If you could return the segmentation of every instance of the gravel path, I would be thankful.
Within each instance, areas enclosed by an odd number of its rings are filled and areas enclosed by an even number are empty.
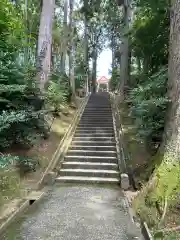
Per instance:
[[[41,203],[27,215],[8,230],[8,233],[0,239],[7,240],[87,240],[123,240],[142,239],[140,238],[133,238],[139,234],[138,230],[132,223],[130,219],[123,195],[118,187],[84,186],[77,186],[63,185],[61,186],[55,186],[48,194],[42,203]]]

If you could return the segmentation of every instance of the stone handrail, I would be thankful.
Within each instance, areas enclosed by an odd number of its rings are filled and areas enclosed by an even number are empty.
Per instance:
[[[118,106],[116,97],[114,93],[110,93],[112,108],[113,116],[114,120],[116,140],[117,144],[118,158],[121,172],[127,172],[127,166],[126,161],[129,159],[128,154],[125,150],[125,147],[123,141],[123,134],[121,122],[121,119]]]

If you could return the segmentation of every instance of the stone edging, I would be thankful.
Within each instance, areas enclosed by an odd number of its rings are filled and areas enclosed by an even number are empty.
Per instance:
[[[146,222],[141,222],[140,227],[141,233],[144,238],[144,240],[153,240],[153,238]],[[135,215],[133,208],[132,208],[130,203],[125,193],[125,191],[123,191],[123,194],[125,199],[125,203],[128,209],[128,212],[131,220],[133,224],[136,224]]]
[[[125,199],[126,207],[127,205],[129,215],[133,224],[135,223],[135,219],[134,212],[127,197],[124,190],[122,191]]]
[[[1,223],[0,230],[0,235],[2,235],[6,230],[20,215],[24,213],[28,210],[29,210],[30,206],[31,206],[38,203],[45,197],[46,191],[44,190],[45,191],[37,192],[33,192],[28,195],[20,207],[8,217],[6,221],[2,224]]]
[[[150,231],[146,222],[142,222],[141,225],[141,230],[143,235],[145,239],[146,240],[153,240],[153,238]]]
[[[113,123],[113,125],[115,134],[116,146],[118,162],[120,172],[122,172],[126,171],[126,166],[124,152],[123,147],[120,141],[120,135],[122,134],[121,131],[118,131],[117,126],[117,112],[116,114],[117,107],[114,100],[114,96],[111,92],[110,94],[111,106],[112,111]]]

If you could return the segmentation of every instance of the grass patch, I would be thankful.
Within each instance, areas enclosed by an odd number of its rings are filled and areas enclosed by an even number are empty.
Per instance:
[[[21,192],[20,189],[21,185],[20,184],[20,178],[16,170],[17,169],[13,169],[5,168],[4,169],[0,169],[0,211],[3,205],[3,204],[8,202],[14,198],[17,197],[19,197]]]
[[[180,212],[177,207],[179,203],[180,197],[179,192],[180,194],[180,163],[173,161],[170,157],[166,158],[164,156],[162,163],[156,167],[152,176],[151,180],[146,184],[145,184],[140,192],[133,202],[133,207],[135,211],[142,221],[146,221],[149,227],[152,228],[153,232],[156,233],[162,229],[166,229],[162,235],[163,230],[162,232],[156,235],[156,239],[171,239],[171,237],[179,235],[178,231],[167,231],[167,229],[180,225]]]

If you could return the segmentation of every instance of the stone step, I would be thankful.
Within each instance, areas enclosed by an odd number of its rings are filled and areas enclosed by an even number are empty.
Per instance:
[[[86,107],[93,107],[93,108],[97,107],[101,107],[102,106],[108,108],[106,107],[111,107],[109,99],[103,99],[103,102],[102,99],[98,98],[96,99],[91,100],[93,99],[89,99],[88,103]]]
[[[76,130],[83,130],[92,131],[90,130],[94,131],[95,130],[106,131],[109,130],[107,131],[111,130],[114,131],[114,130],[113,126],[109,127],[104,126],[106,127],[103,126],[99,127],[93,126],[89,127],[85,127],[81,126],[83,127],[77,127]]]
[[[89,110],[93,110],[91,111],[97,110],[97,109],[110,111],[111,110],[111,106],[108,104],[104,104],[95,106],[97,105],[95,104],[88,104],[85,109],[86,111],[86,109]]]
[[[109,178],[105,177],[107,178],[93,177],[87,177],[71,176],[60,176],[56,178],[56,182],[67,183],[90,183],[97,184],[95,183],[110,184],[119,184],[120,181],[119,178]]]
[[[104,129],[106,130],[100,129],[77,129],[75,133],[80,133],[78,134],[83,133],[101,133],[99,134],[103,133],[101,134],[108,133],[113,133],[114,135],[114,130],[112,129],[106,129],[108,130]]]
[[[73,141],[103,141],[108,142],[106,141],[110,142],[114,142],[115,140],[115,138],[113,137],[111,137],[97,136],[98,137],[94,136],[75,137],[77,136],[73,137]]]
[[[116,146],[116,145],[115,141],[102,141],[104,140],[100,141],[83,141],[73,140],[71,143],[72,146],[77,146],[81,145],[86,146],[92,145],[90,146],[99,146],[97,145],[102,146],[107,146],[108,143],[108,146]]]
[[[97,107],[95,106],[99,107],[102,106],[106,107],[110,106],[110,100],[109,102],[110,99],[109,98],[105,98],[103,99],[100,97],[96,98],[96,97],[91,98],[90,96],[88,103],[87,107],[88,106],[89,107],[90,106]]]
[[[92,107],[87,106],[84,110],[86,111],[90,111],[95,112],[93,111],[98,111],[98,110],[102,112],[105,111],[111,111],[111,107],[109,105],[108,107],[106,106]]]
[[[118,178],[119,176],[119,171],[113,170],[96,169],[61,169],[60,171],[60,175],[63,176],[84,176],[88,177],[86,176],[93,177],[101,177],[106,178],[104,177],[113,178]]]
[[[98,113],[99,112],[103,114],[106,113],[111,113],[112,112],[111,108],[106,108],[100,107],[98,108],[93,108],[95,109],[91,108],[85,108],[84,111],[85,112]]]
[[[83,112],[83,116],[82,114],[83,118],[85,116],[91,118],[91,117],[95,117],[102,116],[103,118],[108,117],[112,117],[112,113],[110,112],[102,112],[102,113],[98,111],[96,112],[91,112],[87,111],[89,112]]]
[[[89,106],[85,108],[84,111],[86,111],[95,112],[99,110],[99,111],[104,112],[111,112],[112,111],[111,107],[100,106],[98,107],[93,106],[89,107]]]
[[[80,121],[78,125],[79,127],[84,126],[100,126],[98,127],[105,126],[112,126],[113,128],[113,124],[110,120],[109,123],[107,120],[106,123],[104,119],[104,121],[98,121],[88,120],[90,121],[86,120],[87,121],[82,120],[84,121]]]
[[[84,118],[89,119],[111,119],[112,121],[112,115],[108,114],[109,115],[95,114],[92,116],[92,114],[85,114],[81,116],[83,117],[81,118],[86,119]]]
[[[98,107],[99,106],[105,104],[105,106],[110,105],[110,100],[109,102],[110,98],[105,97],[107,98],[105,98],[101,96],[97,96],[99,97],[91,95],[90,99],[89,97],[89,102],[87,103],[93,103],[96,107],[96,103]]]
[[[73,155],[78,156],[108,156],[117,157],[117,155],[116,151],[97,151],[91,150],[85,151],[87,150],[83,150],[79,149],[81,150],[70,150],[67,152],[67,156],[75,156]]]
[[[93,162],[76,162],[70,161],[68,162],[63,162],[62,167],[64,169],[69,169],[67,168],[75,169],[79,168],[84,169],[99,169],[110,170],[114,170],[118,171],[118,164],[112,163]]]
[[[80,145],[76,146],[78,145],[71,145],[70,148],[70,150],[79,150],[90,151],[88,150],[95,151],[116,151],[116,147],[115,145],[113,146],[106,145],[102,146],[98,145],[97,146],[87,145],[89,146]]]
[[[109,163],[113,163],[117,164],[117,157],[111,156],[82,156],[76,155],[70,156],[72,155],[67,155],[67,157],[66,155],[64,159],[65,163],[66,161],[85,162],[96,162]]]
[[[91,111],[93,112],[89,111],[84,111],[82,115],[83,116],[92,116],[90,117],[94,116],[98,116],[102,115],[103,117],[107,117],[105,116],[109,117],[112,116],[112,112],[110,111],[106,112],[108,111],[104,111],[102,112],[98,110],[96,111]]]
[[[93,133],[89,132],[90,133],[75,133],[75,135],[73,136],[78,137],[113,137],[116,135],[113,133],[106,133],[100,132],[96,133],[98,132]]]
[[[89,121],[91,123],[88,124],[92,124],[90,121],[93,121],[95,125],[96,123],[98,127],[100,122],[100,124],[103,124],[103,126],[109,127],[108,126],[108,125],[113,124],[113,120],[110,121],[110,120],[105,121],[107,120],[105,119],[101,116],[100,115],[99,119],[91,119],[91,117],[89,117],[86,119],[84,119],[80,120],[80,124],[83,120],[84,122],[85,120],[87,125]]]
[[[103,113],[108,112],[106,113],[111,113],[112,109],[111,111],[111,108],[106,108],[101,107],[97,108],[93,108],[95,109],[91,108],[86,108],[85,107],[84,112],[90,112],[94,113],[99,112]]]
[[[84,119],[86,118],[82,119],[78,122],[80,123],[89,124],[108,124],[106,123],[110,124],[109,123],[113,124],[113,122],[110,118],[109,120],[107,119],[102,118],[96,119],[90,118]]]
[[[99,122],[95,123],[87,123],[89,122],[85,123],[81,122],[78,124],[78,127],[100,127],[98,128],[105,127],[113,127],[113,123],[109,122],[108,124],[107,122],[101,123],[97,123]]]
[[[97,120],[102,119],[102,115],[99,115],[89,116],[84,115],[80,118],[82,119],[86,119],[84,120],[90,119]],[[112,119],[113,121],[112,116],[108,115],[110,116],[103,116],[103,119],[107,120],[111,120],[112,122]]]
[[[95,106],[97,105],[95,104],[89,104],[85,107],[85,111],[86,109],[91,110],[93,111],[98,109],[101,110],[105,110],[110,111],[111,110],[111,106],[108,104],[104,104]]]
[[[86,116],[85,114],[84,116],[82,116],[81,120],[87,120],[85,121],[89,120],[100,121],[105,120],[106,122],[109,121],[113,121],[112,117],[110,116],[104,116],[100,115],[94,116],[93,117],[89,115]]]
[[[113,124],[113,120],[111,119],[97,118],[99,119],[89,118],[82,118],[79,122],[79,123],[92,124],[92,123],[95,124],[100,125],[98,124],[103,124],[103,126],[108,123],[108,124],[111,123]]]

